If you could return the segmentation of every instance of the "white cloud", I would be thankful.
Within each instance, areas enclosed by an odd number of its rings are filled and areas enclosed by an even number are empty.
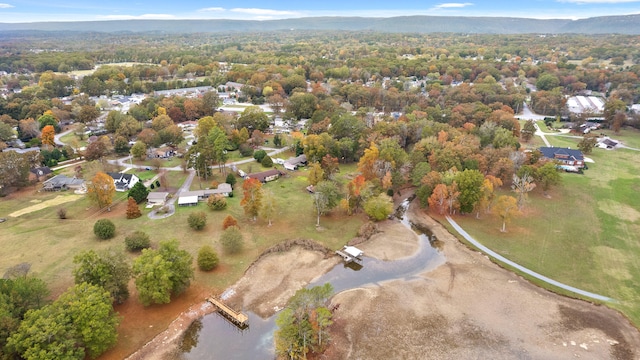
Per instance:
[[[12,8],[15,6],[8,4],[4,3],[0,3],[0,8]]]
[[[585,4],[611,4],[624,3],[628,3],[639,2],[640,0],[558,0],[558,2],[566,3]]]
[[[266,9],[252,8],[234,8],[229,11],[248,14],[262,16],[273,16],[294,15],[298,15],[298,13],[293,11],[281,10]]]
[[[225,8],[219,7],[212,7],[208,8],[205,8],[197,10],[199,12],[224,12],[225,10]]]
[[[444,3],[442,4],[437,5],[433,8],[438,9],[458,8],[463,8],[465,7],[475,5],[472,3]]]
[[[114,15],[98,16],[99,19],[106,20],[165,20],[176,19],[175,15],[167,14],[144,14],[142,15]]]

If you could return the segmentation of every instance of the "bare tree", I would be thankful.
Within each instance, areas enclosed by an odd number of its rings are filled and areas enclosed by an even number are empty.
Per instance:
[[[512,183],[511,189],[517,194],[517,199],[518,209],[521,210],[524,205],[528,192],[532,191],[536,186],[533,177],[527,173],[524,173],[521,178],[514,173]]]

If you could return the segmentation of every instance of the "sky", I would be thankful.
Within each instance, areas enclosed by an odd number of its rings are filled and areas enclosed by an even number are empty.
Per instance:
[[[100,2],[91,0],[0,0],[0,22],[7,23],[53,21],[85,21],[147,19],[214,19],[269,20],[306,17],[333,16],[386,17],[413,15],[449,16],[513,17],[547,19],[577,19],[598,16],[640,14],[640,0],[494,0],[470,0],[466,2],[455,2],[388,0],[349,1],[341,0],[296,0],[257,1],[249,0],[237,1],[193,0],[182,1],[152,0],[105,0]]]

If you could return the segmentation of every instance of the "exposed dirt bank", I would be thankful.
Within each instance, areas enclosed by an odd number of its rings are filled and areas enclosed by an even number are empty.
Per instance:
[[[388,359],[409,358],[432,359],[459,358],[528,359],[572,358],[595,359],[637,359],[640,355],[640,333],[620,314],[605,307],[563,297],[537,287],[518,276],[494,264],[483,255],[465,247],[443,227],[420,211],[414,203],[410,211],[411,220],[429,227],[440,241],[446,260],[445,264],[410,281],[398,280],[346,291],[336,295],[332,301],[339,306],[332,329],[332,345],[322,357],[332,359]],[[228,302],[235,307],[250,310],[264,317],[270,316],[285,305],[287,300],[297,290],[332,268],[340,260],[336,257],[326,257],[326,251],[307,250],[299,246],[294,246],[283,252],[275,252],[263,256],[247,270],[246,275],[226,293]],[[386,221],[378,225],[381,232],[359,246],[369,256],[389,260],[410,256],[418,249],[417,236],[396,222]],[[180,331],[193,319],[190,314],[176,326],[172,326],[130,359],[165,359],[178,344]]]
[[[640,333],[621,314],[605,307],[563,297],[532,285],[520,277],[493,264],[482,254],[469,250],[439,224],[412,206],[411,213],[413,221],[427,225],[443,244],[442,250],[447,260],[446,264],[411,281],[392,281],[379,286],[370,286],[341,293],[334,297],[333,303],[340,304],[333,328],[333,345],[326,354],[331,359],[410,358],[432,359],[455,358],[532,359],[567,358],[606,359],[636,359],[640,354]],[[406,241],[415,241],[407,236]]]

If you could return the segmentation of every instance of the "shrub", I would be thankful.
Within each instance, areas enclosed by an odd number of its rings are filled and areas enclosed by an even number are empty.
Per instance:
[[[108,219],[99,219],[94,225],[93,231],[95,235],[99,238],[103,240],[111,238],[115,235],[115,226],[113,222]]]
[[[227,253],[232,254],[238,253],[242,250],[243,246],[243,237],[240,230],[237,226],[231,226],[225,230],[221,236],[220,240],[223,247]]]
[[[255,159],[259,162],[260,162],[267,156],[267,152],[264,150],[256,150],[253,155],[254,159]]]
[[[225,230],[230,227],[233,226],[238,226],[238,222],[237,221],[233,216],[229,215],[223,220],[223,230]]]
[[[139,251],[146,248],[149,248],[151,244],[150,240],[149,235],[142,231],[136,231],[125,238],[125,245],[128,251],[134,252]]]
[[[222,210],[226,208],[227,204],[226,200],[224,196],[219,194],[214,194],[209,196],[207,203],[208,207],[212,210]]]
[[[245,144],[241,144],[239,147],[239,151],[240,153],[243,157],[247,157],[252,156],[254,151],[249,145]]]
[[[190,214],[188,218],[188,223],[191,228],[195,230],[201,230],[205,227],[206,223],[206,215],[204,212],[200,211],[199,212],[195,212]]]
[[[201,247],[198,253],[197,261],[199,269],[203,271],[209,271],[213,269],[217,266],[219,261],[217,255],[211,246],[206,245]]]
[[[273,161],[270,156],[266,156],[262,159],[261,164],[264,167],[273,167]]]
[[[66,208],[62,207],[57,210],[57,214],[60,220],[61,219],[66,219],[67,217],[67,212]]]
[[[364,206],[365,213],[372,219],[375,221],[380,221],[386,219],[393,211],[393,203],[391,199],[388,195],[384,194],[377,195],[379,196],[369,198],[365,203]]]

